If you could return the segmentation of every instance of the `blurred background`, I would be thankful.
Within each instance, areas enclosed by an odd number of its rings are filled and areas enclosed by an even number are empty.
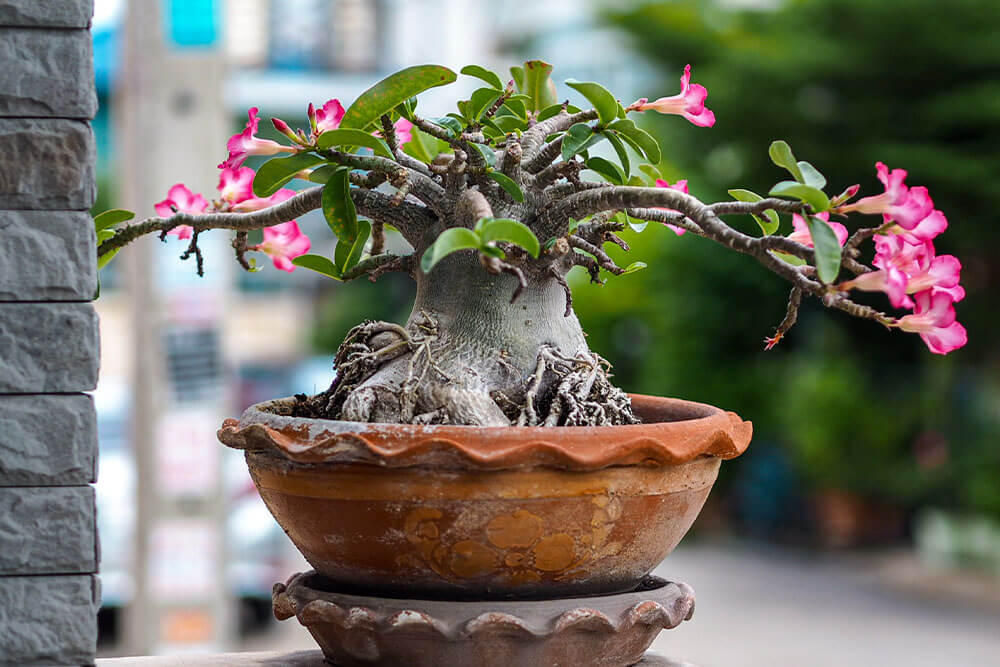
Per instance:
[[[694,238],[651,227],[626,239],[649,268],[599,287],[574,274],[574,303],[593,349],[613,362],[618,384],[628,390],[719,404],[755,422],[755,439],[746,455],[728,464],[694,530],[658,574],[689,582],[700,594],[695,620],[660,636],[655,648],[698,665],[1000,664],[1000,355],[997,301],[1000,229],[991,203],[1000,200],[1000,13],[995,0],[752,0],[660,2],[425,0],[95,0],[94,49],[101,110],[94,124],[99,146],[100,189],[95,211],[124,206],[147,216],[176,181],[211,198],[228,136],[244,127],[248,107],[302,125],[307,105],[336,97],[346,105],[376,80],[404,66],[433,62],[455,68],[476,62],[500,72],[531,57],[555,64],[555,79],[600,80],[623,101],[674,94],[685,63],[707,90],[718,124],[705,130],[670,115],[640,118],[664,145],[663,178],[688,179],[691,193],[705,200],[724,200],[730,186],[765,191],[782,176],[766,157],[770,142],[781,137],[828,176],[833,193],[860,181],[863,195],[880,192],[873,164],[879,160],[909,170],[909,183],[925,185],[952,223],[936,247],[961,258],[967,297],[956,310],[969,332],[969,345],[945,358],[930,354],[916,336],[892,333],[807,302],[791,334],[771,353],[761,343],[783,317],[788,286],[753,261]],[[213,437],[220,421],[263,399],[322,390],[332,380],[331,358],[345,331],[364,318],[405,321],[414,288],[400,275],[344,286],[305,271],[242,273],[233,260],[228,236],[203,236],[206,278],[178,258],[186,243],[148,239],[100,271],[103,372],[96,395],[101,443],[98,495],[103,564],[102,655],[313,647],[305,630],[270,617],[270,585],[306,567],[260,502],[238,454],[223,449]],[[442,115],[474,85],[462,82],[424,94],[420,106]],[[298,220],[318,252],[330,252],[334,241],[319,215]]]

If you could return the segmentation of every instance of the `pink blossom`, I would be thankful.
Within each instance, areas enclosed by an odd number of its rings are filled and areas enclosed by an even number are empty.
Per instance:
[[[811,233],[805,220],[799,214],[793,214],[792,220],[794,231],[786,237],[808,247],[814,247]],[[833,222],[829,222],[829,212],[822,212],[815,216],[827,222],[833,230],[840,246],[843,247],[848,237],[848,232],[845,226],[839,223]]]
[[[259,120],[257,106],[248,110],[248,122],[244,130],[240,133],[232,136],[227,143],[229,154],[228,158],[218,165],[220,169],[229,168],[239,168],[250,155],[272,155],[282,152],[297,152],[297,148],[283,145],[271,140],[261,139],[255,136],[258,130]]]
[[[221,199],[232,205],[254,198],[252,185],[255,174],[254,170],[248,167],[241,167],[237,169],[231,168],[224,168],[221,172],[218,187]]]
[[[413,124],[404,118],[400,118],[395,122],[394,127],[398,142],[398,146],[402,146],[412,140],[412,132]]]
[[[260,251],[271,257],[274,265],[277,269],[289,272],[295,271],[295,267],[291,260],[308,252],[311,246],[309,238],[300,230],[295,220],[287,222],[263,229],[263,242],[253,248]]]
[[[919,334],[932,353],[945,354],[967,344],[967,333],[964,327],[955,320],[954,301],[952,293],[945,290],[928,289],[915,294],[915,312],[899,319],[896,325],[902,330]]]
[[[175,212],[194,214],[200,214],[205,212],[209,205],[208,201],[200,194],[195,194],[183,184],[178,183],[170,188],[166,199],[154,205],[156,213],[161,217],[166,218],[173,216]],[[193,228],[187,225],[180,225],[167,232],[168,235],[175,235],[182,240],[192,238]]]
[[[712,127],[715,123],[715,114],[705,106],[705,100],[707,96],[707,90],[703,85],[690,83],[691,73],[691,65],[688,63],[680,79],[681,89],[679,94],[673,96],[660,98],[652,102],[643,99],[631,107],[642,112],[652,109],[661,113],[681,115],[694,124],[703,127]]]
[[[909,188],[903,183],[908,173],[902,169],[894,169],[890,171],[883,162],[876,163],[878,177],[886,189],[882,194],[863,198],[854,203],[839,207],[841,212],[855,211],[867,214],[881,213],[886,222],[895,221],[904,229],[911,230],[933,211],[933,203],[926,188],[921,186]]]
[[[935,288],[947,290],[959,301],[964,295],[964,290],[956,291],[960,280],[961,262],[952,255],[936,256],[932,242],[910,243],[904,235],[881,235],[875,237],[876,255],[873,263],[879,270],[860,275],[852,280],[842,284],[841,288],[886,292],[894,307],[912,307],[913,302],[907,295]]]
[[[685,179],[678,180],[675,184],[672,185],[667,181],[663,179],[656,179],[655,183],[656,187],[676,190],[688,194],[688,181]],[[667,224],[666,226],[673,230],[675,234],[679,236],[685,234],[687,230],[681,227],[675,225]],[[672,209],[662,209],[665,210],[674,210]]]
[[[337,129],[346,112],[338,99],[329,99],[321,108],[317,109],[310,103],[307,112],[309,119],[315,135],[318,135],[325,131],[330,130]]]
[[[896,225],[889,229],[889,233],[902,234],[910,243],[917,243],[931,240],[943,232],[948,226],[948,221],[942,211],[938,210],[934,210],[917,223],[913,228],[907,230],[898,225]]]
[[[296,191],[286,188],[282,188],[269,197],[263,198],[252,196],[248,199],[240,201],[232,206],[232,210],[238,212],[251,212],[269,207],[287,200],[295,195]]]

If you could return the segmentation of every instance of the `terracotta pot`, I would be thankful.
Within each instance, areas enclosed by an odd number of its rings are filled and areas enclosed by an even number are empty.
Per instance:
[[[343,590],[379,595],[473,599],[534,598],[605,594],[630,590],[672,551],[696,518],[716,478],[721,459],[739,456],[749,443],[753,427],[735,415],[707,405],[673,399],[633,396],[633,405],[643,424],[611,427],[505,427],[429,426],[344,422],[289,417],[288,398],[250,407],[239,421],[227,420],[218,436],[225,445],[245,450],[250,472],[269,510],[313,567]]]

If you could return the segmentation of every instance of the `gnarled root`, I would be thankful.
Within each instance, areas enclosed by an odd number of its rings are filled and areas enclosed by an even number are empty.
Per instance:
[[[298,396],[297,416],[370,422],[429,424],[461,424],[491,426],[524,425],[562,426],[636,424],[628,396],[609,381],[609,363],[589,351],[572,357],[547,344],[539,350],[535,370],[522,380],[515,368],[514,385],[491,391],[479,377],[480,363],[504,364],[504,360],[462,358],[463,367],[441,369],[436,353],[447,348],[447,341],[440,339],[436,319],[424,312],[407,327],[383,322],[366,322],[350,331],[336,357],[337,378],[327,391],[312,397]]]
[[[609,382],[610,364],[598,355],[588,351],[572,358],[549,346],[544,346],[539,351],[535,370],[525,385],[523,402],[515,421],[516,425],[572,426],[613,425],[638,423],[632,412],[629,396]]]

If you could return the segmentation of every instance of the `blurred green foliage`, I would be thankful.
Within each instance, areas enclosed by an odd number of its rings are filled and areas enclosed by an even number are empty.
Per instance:
[[[632,234],[630,260],[645,260],[651,268],[600,287],[578,287],[575,303],[592,347],[615,363],[619,384],[632,391],[681,396],[734,409],[754,421],[758,440],[780,441],[809,489],[838,488],[910,508],[927,503],[1000,514],[1000,374],[996,301],[1000,186],[1000,17],[995,0],[796,0],[768,9],[729,9],[712,2],[659,2],[607,13],[607,19],[630,33],[633,45],[663,73],[662,80],[649,82],[649,98],[675,94],[684,64],[693,63],[693,81],[705,85],[718,122],[713,129],[697,128],[679,118],[646,113],[641,122],[662,141],[665,157],[660,169],[668,179],[689,178],[691,193],[703,199],[727,199],[726,188],[745,187],[762,193],[785,175],[768,161],[767,148],[773,139],[787,139],[800,159],[809,160],[829,178],[831,194],[860,181],[863,195],[881,192],[873,165],[878,160],[909,170],[910,185],[926,185],[951,226],[937,242],[938,252],[959,255],[968,296],[956,309],[969,331],[970,345],[944,358],[929,353],[916,335],[887,331],[810,303],[803,307],[798,324],[776,350],[764,354],[762,341],[783,317],[788,286],[754,262],[701,240],[650,227],[640,237]],[[733,221],[748,233],[760,233],[751,219]],[[888,303],[875,294],[870,303],[886,310]],[[779,234],[792,231],[787,217]]]

